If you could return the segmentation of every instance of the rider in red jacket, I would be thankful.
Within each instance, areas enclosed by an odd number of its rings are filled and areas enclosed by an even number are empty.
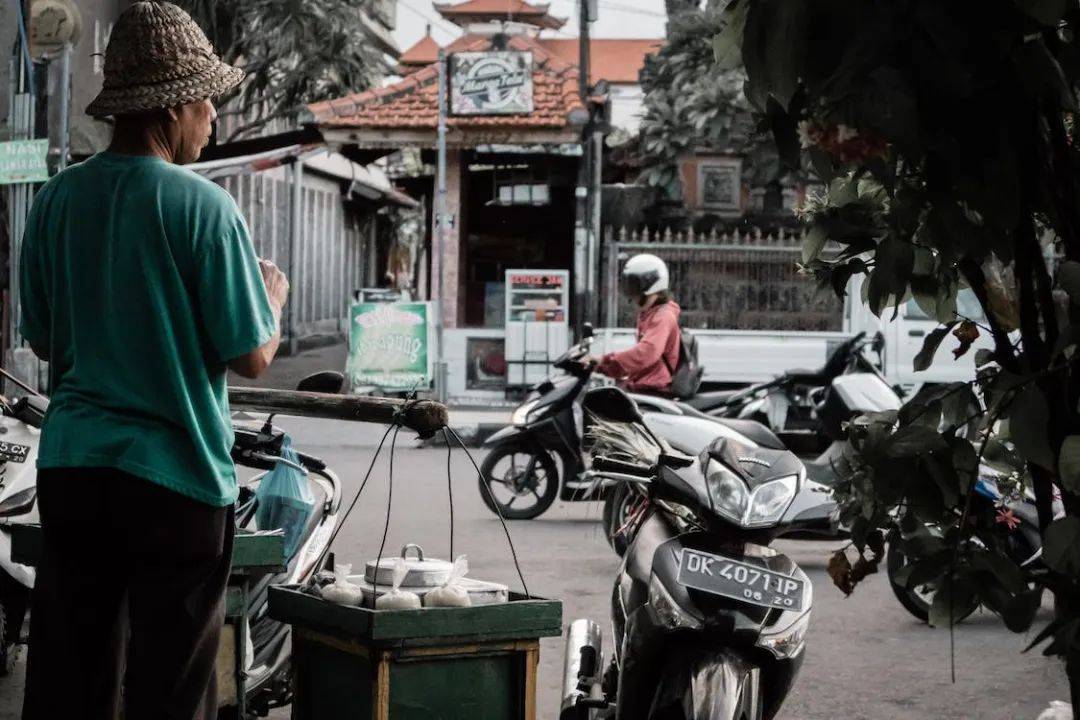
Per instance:
[[[623,268],[620,285],[624,293],[635,301],[640,308],[637,321],[637,343],[628,350],[606,354],[597,361],[597,371],[615,379],[627,390],[670,396],[672,373],[677,365],[680,353],[679,306],[670,296],[668,268],[657,255],[641,254],[629,259]]]

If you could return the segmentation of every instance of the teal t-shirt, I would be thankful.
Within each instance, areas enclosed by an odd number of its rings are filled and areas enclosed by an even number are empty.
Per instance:
[[[113,467],[143,478],[209,505],[224,506],[236,501],[237,484],[230,451],[233,440],[226,386],[227,362],[268,342],[277,329],[245,222],[233,199],[224,189],[190,171],[155,157],[129,156],[105,152],[58,174],[38,192],[28,217],[20,261],[23,335],[33,347],[50,353],[51,402],[44,421],[37,467]]]

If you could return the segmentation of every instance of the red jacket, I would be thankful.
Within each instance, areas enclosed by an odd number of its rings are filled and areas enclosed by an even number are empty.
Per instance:
[[[648,391],[669,393],[671,385],[671,370],[677,366],[680,352],[680,334],[678,320],[681,310],[676,302],[670,300],[640,312],[637,321],[637,344],[628,350],[605,354],[596,369],[603,374],[616,379],[629,391]]]

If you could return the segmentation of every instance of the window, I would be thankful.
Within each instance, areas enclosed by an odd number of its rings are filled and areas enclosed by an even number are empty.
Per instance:
[[[964,288],[957,293],[957,313],[961,318],[970,319],[977,322],[982,322],[985,318],[983,311],[976,295],[970,288]],[[905,319],[920,320],[932,320],[919,306],[912,297],[905,305],[904,314]]]
[[[469,171],[478,175],[474,180],[481,188],[486,182],[482,175],[489,175],[492,191],[492,198],[486,204],[490,206],[546,206],[550,204],[550,181],[547,167],[540,163],[530,164],[497,165],[481,164],[469,165]]]

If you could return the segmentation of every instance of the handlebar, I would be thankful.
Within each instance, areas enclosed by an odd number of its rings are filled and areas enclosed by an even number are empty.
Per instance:
[[[614,473],[646,479],[654,477],[656,473],[656,467],[647,466],[618,460],[602,456],[596,456],[592,462],[592,468],[598,471]]]

